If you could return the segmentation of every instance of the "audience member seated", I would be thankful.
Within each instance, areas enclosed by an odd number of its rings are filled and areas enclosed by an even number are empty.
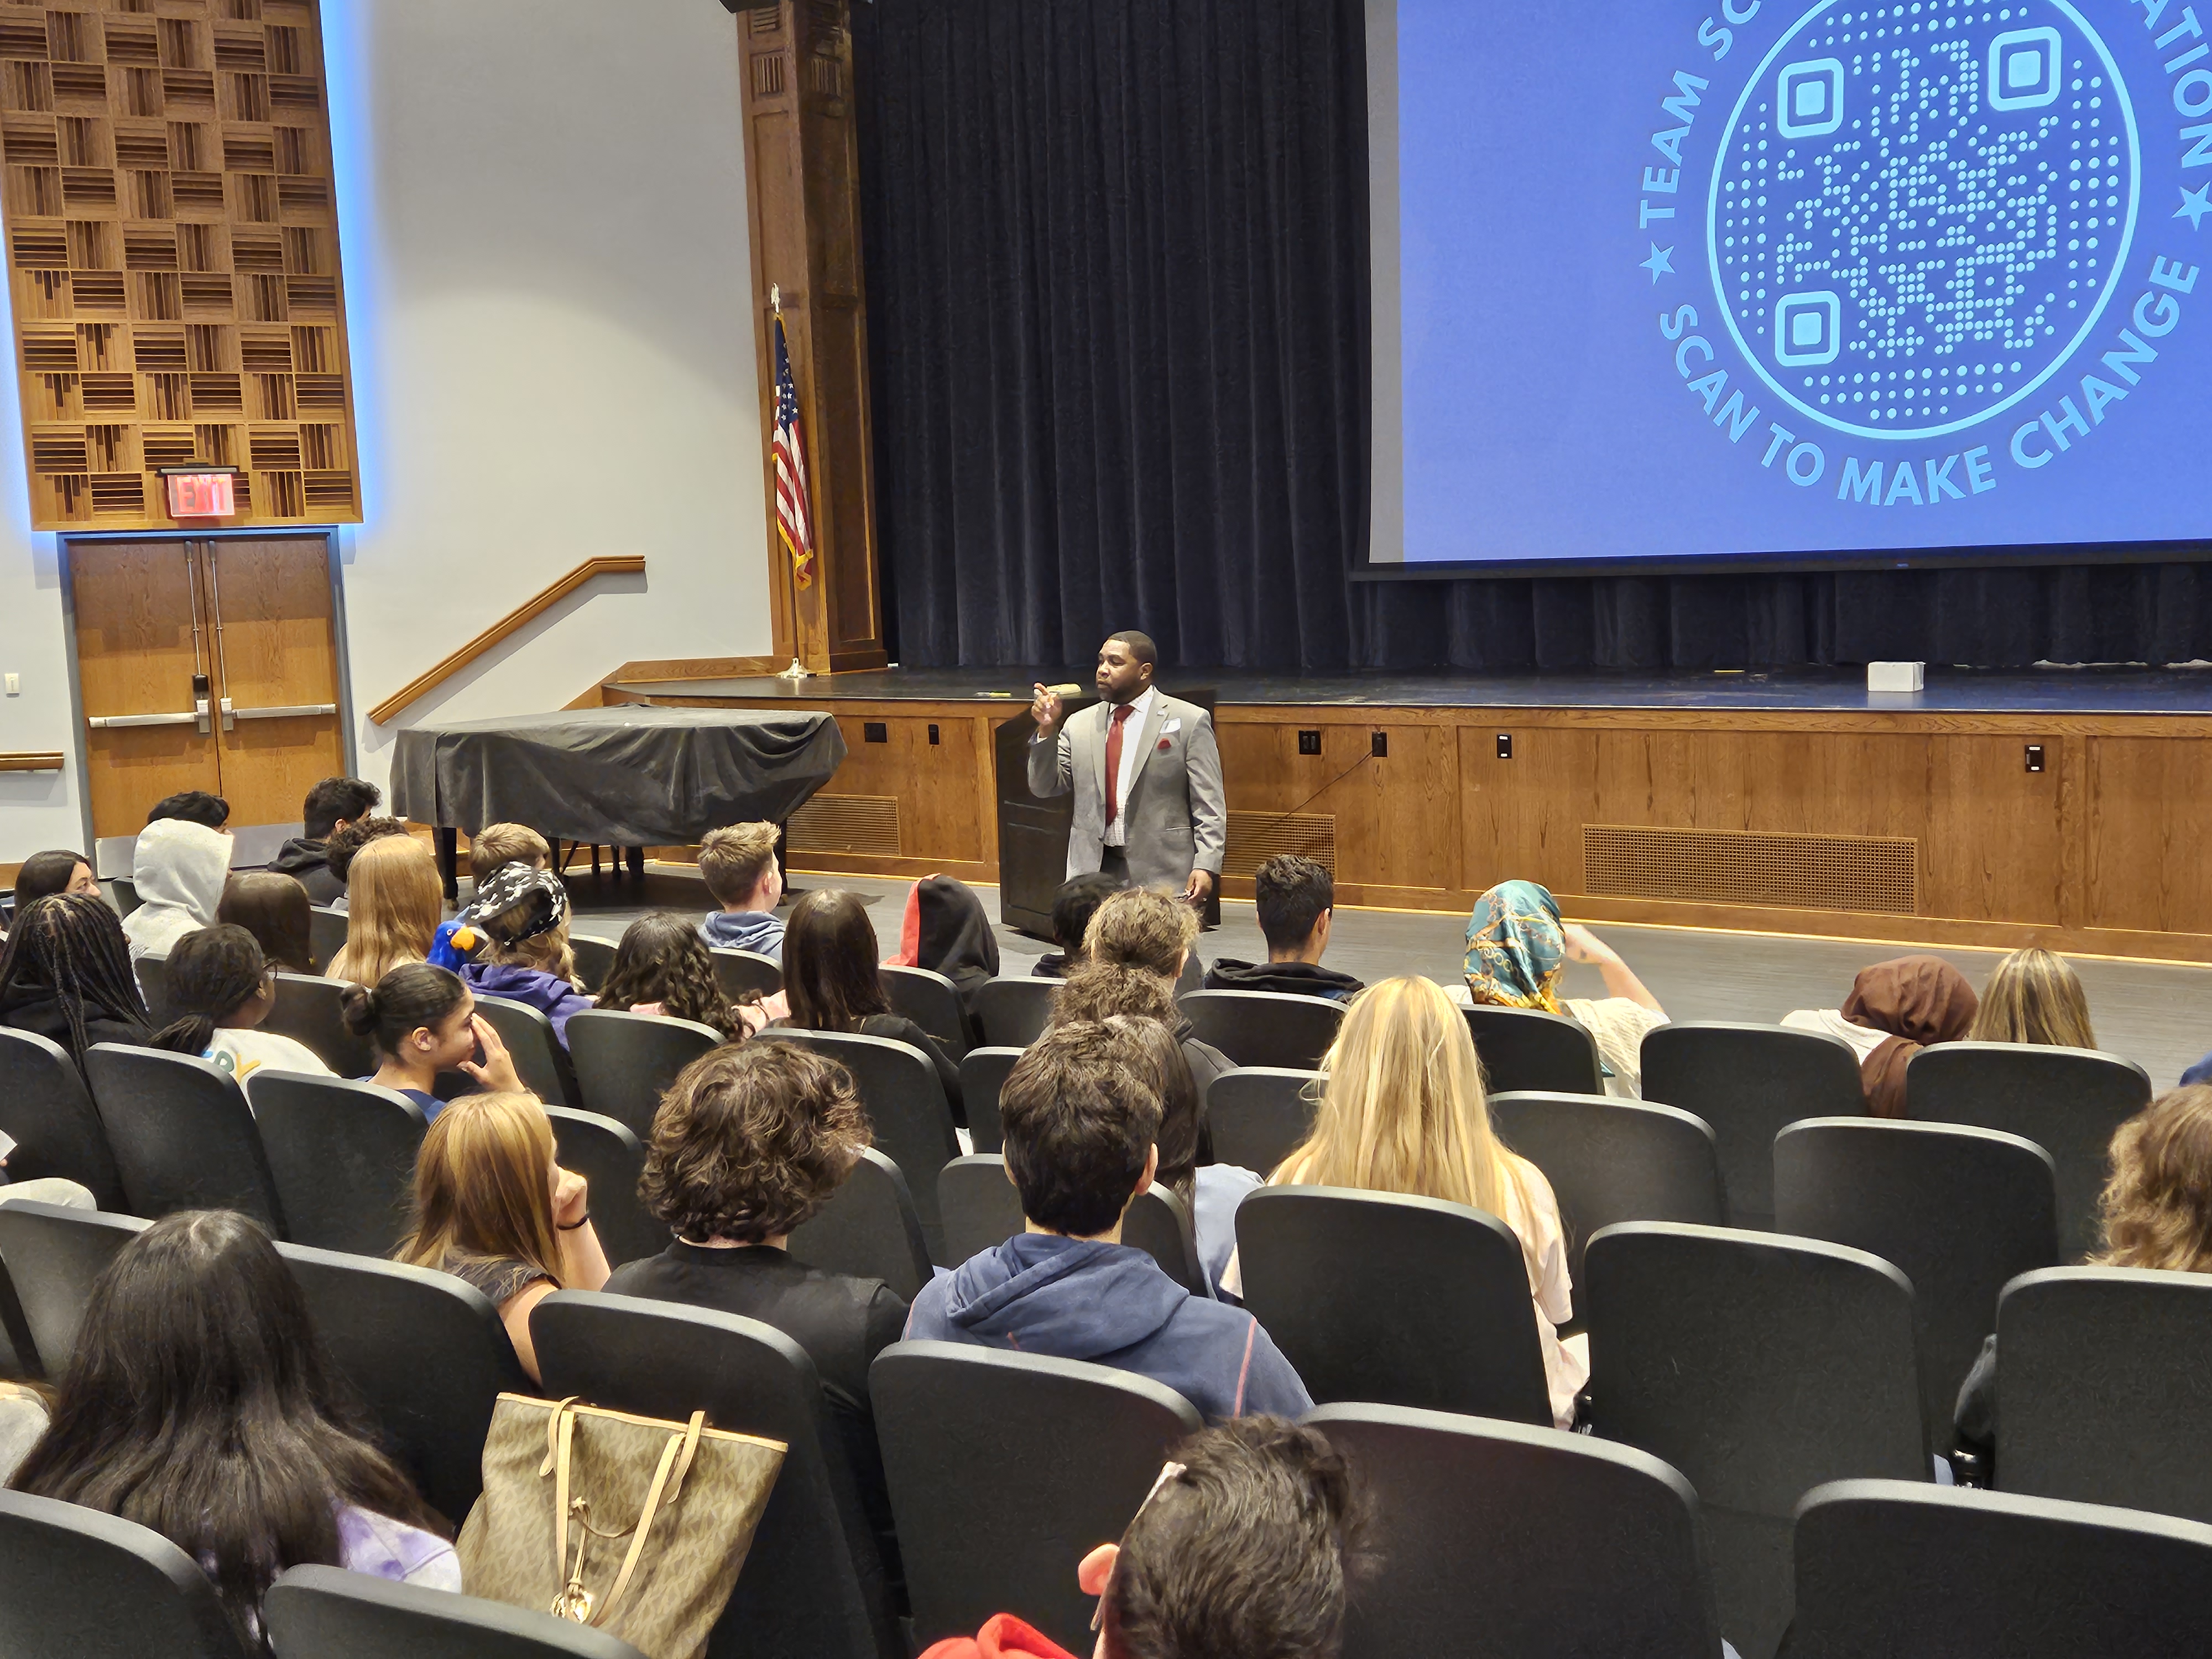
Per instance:
[[[699,929],[710,946],[745,950],[781,962],[786,926],[774,913],[784,893],[783,876],[776,857],[777,829],[773,823],[752,823],[713,830],[702,841],[698,862],[701,876],[720,909],[704,917]]]
[[[1027,1230],[950,1272],[940,1268],[915,1301],[906,1335],[1090,1361],[1149,1376],[1182,1395],[1211,1422],[1260,1412],[1298,1416],[1312,1406],[1302,1381],[1250,1314],[1224,1303],[1189,1295],[1146,1253],[1120,1243],[1125,1211],[1157,1175],[1162,1112],[1144,1044],[1132,1030],[1084,1021],[1054,1025],[1028,1049],[1009,1074],[1000,1098],[1006,1164],[1020,1195]]]
[[[1965,1036],[1969,1041],[2038,1044],[2094,1049],[2097,1046],[2085,992],[2077,974],[2063,957],[2036,946],[2014,951],[1997,963],[1978,999],[1978,1012]]]
[[[303,975],[313,975],[310,897],[305,884],[292,876],[268,872],[248,872],[230,877],[217,909],[217,922],[241,927],[256,939],[272,970]]]
[[[606,1285],[610,1269],[590,1217],[586,1181],[556,1164],[554,1131],[540,1102],[525,1091],[468,1096],[450,1104],[429,1127],[416,1163],[411,1232],[393,1254],[402,1262],[445,1271],[469,1283],[495,1304],[523,1367],[534,1382],[540,1376],[528,1323],[531,1309],[556,1288],[598,1291]]]
[[[1597,1044],[1607,1094],[1620,1097],[1640,1097],[1640,1044],[1646,1032],[1668,1020],[1663,1008],[1616,952],[1581,925],[1563,923],[1558,904],[1547,888],[1517,879],[1493,887],[1478,902],[1469,922],[1463,969],[1468,995],[1477,1004],[1534,1009],[1573,1018],[1589,1030]],[[1567,960],[1596,965],[1608,994],[1604,999],[1561,999],[1558,991]]]
[[[357,778],[335,777],[323,780],[310,788],[303,805],[303,836],[286,840],[269,863],[270,871],[296,878],[313,904],[329,905],[344,895],[343,878],[331,874],[327,864],[327,843],[332,834],[369,815],[382,800],[378,787]]]
[[[181,821],[197,823],[212,830],[224,830],[231,810],[227,799],[207,792],[193,790],[172,794],[157,801],[149,811],[146,822],[149,825],[161,821]]]
[[[1032,968],[1033,976],[1062,978],[1084,958],[1083,941],[1091,920],[1104,900],[1124,887],[1121,879],[1101,872],[1079,875],[1064,883],[1055,895],[1050,913],[1053,938],[1060,950],[1040,957]]]
[[[685,1019],[713,1027],[729,1041],[738,1041],[767,1018],[758,1007],[734,1008],[721,994],[707,947],[694,922],[673,912],[659,912],[639,919],[624,930],[610,970],[595,1001],[599,1008]]]
[[[88,861],[82,854],[65,850],[38,852],[24,861],[15,877],[12,896],[12,907],[17,914],[35,899],[63,892],[99,896],[100,890]],[[6,930],[0,927],[0,940],[6,939]]]
[[[20,911],[0,960],[0,1024],[48,1038],[65,1049],[82,1068],[85,1050],[100,1042],[143,1045],[151,1040],[151,1024],[119,920],[106,902],[92,895],[61,894],[39,899]]]
[[[470,860],[472,883],[480,887],[495,870],[507,864],[520,862],[539,870],[550,868],[552,850],[542,835],[525,825],[501,822],[486,826],[471,838]]]
[[[1863,1093],[1870,1114],[1901,1119],[1906,1115],[1905,1071],[1911,1058],[1923,1046],[1962,1040],[1978,1016],[1978,998],[1964,975],[1943,958],[1917,954],[1876,964],[1860,971],[1842,1010],[1798,1010],[1783,1017],[1783,1025],[1832,1035],[1849,1043],[1859,1058]]]
[[[234,1212],[174,1213],[129,1238],[95,1282],[47,1430],[13,1475],[14,1488],[106,1512],[161,1532],[207,1571],[246,1653],[264,1653],[259,1608],[271,1582],[292,1566],[315,1563],[458,1592],[463,1586],[448,1528],[382,1451],[325,1356],[299,1284],[263,1231]]]
[[[369,817],[356,820],[332,834],[325,846],[325,866],[332,879],[340,885],[341,892],[324,907],[343,914],[349,909],[349,898],[343,890],[349,878],[352,862],[363,848],[377,840],[410,835],[404,822],[392,817]]]
[[[133,960],[143,956],[162,957],[183,934],[214,923],[228,875],[233,844],[228,834],[188,818],[174,817],[155,821],[137,836],[133,855],[133,882],[141,903],[122,921]]]
[[[565,1047],[568,1020],[574,1013],[594,1006],[575,982],[574,954],[569,941],[570,903],[565,885],[556,874],[518,862],[499,867],[477,888],[469,913],[486,937],[482,955],[461,968],[461,978],[477,993],[525,1003],[548,1016],[556,1039]]]
[[[9,1483],[29,1451],[45,1433],[50,1419],[51,1402],[48,1393],[36,1385],[0,1381],[0,1486]]]
[[[377,986],[395,966],[426,960],[443,915],[442,888],[434,858],[427,846],[409,835],[379,836],[362,847],[348,862],[348,933],[346,944],[325,969],[327,976],[367,987]]]
[[[252,934],[236,925],[220,924],[187,935],[173,947],[167,960],[169,1006],[176,1018],[155,1036],[153,1046],[207,1060],[246,1084],[259,1068],[330,1076],[330,1067],[313,1050],[292,1037],[258,1029],[275,1010],[277,992],[275,967],[268,963]]]
[[[859,898],[834,888],[809,891],[793,908],[783,942],[783,971],[789,1015],[772,1023],[796,1029],[864,1035],[906,1043],[928,1058],[939,1076],[957,1123],[966,1124],[958,1070],[939,1044],[910,1019],[891,1012],[878,972],[876,935],[866,908]]]
[[[915,884],[908,895],[898,951],[885,959],[885,964],[920,968],[940,973],[953,981],[959,993],[971,1044],[981,1041],[976,1011],[977,993],[1000,971],[999,943],[980,899],[969,887],[955,878],[933,875]]]
[[[2212,1273],[2212,1087],[2186,1085],[2159,1097],[2115,1133],[2111,1147],[2112,1170],[2101,1197],[2105,1249],[2089,1259],[2094,1265],[2160,1271]],[[1996,1335],[1990,1335],[1958,1398],[1954,1425],[1962,1446],[1987,1458],[1994,1449],[1999,1404]]]
[[[717,1049],[688,1066],[672,1086],[655,1119],[640,1192],[674,1237],[662,1255],[625,1264],[606,1283],[609,1291],[690,1304],[763,1321],[793,1338],[814,1362],[827,1408],[887,1565],[896,1562],[896,1542],[868,1390],[868,1368],[881,1350],[898,1340],[908,1310],[903,1300],[881,1281],[807,1267],[787,1255],[788,1235],[827,1205],[872,1140],[870,1126],[844,1068],[795,1045],[766,1043]]]
[[[456,974],[427,963],[413,962],[392,969],[374,990],[356,987],[344,993],[342,1012],[349,1030],[371,1042],[380,1060],[379,1068],[368,1080],[409,1097],[434,1121],[446,1106],[434,1091],[441,1073],[459,1073],[471,1078],[489,1093],[523,1093],[510,1054],[493,1026],[476,1016],[474,995]]]
[[[1117,1544],[1101,1544],[1075,1569],[1082,1592],[1100,1597],[1095,1659],[1331,1659],[1340,1652],[1346,1605],[1366,1553],[1364,1504],[1348,1466],[1319,1432],[1275,1417],[1252,1417],[1205,1431],[1179,1446]],[[940,1641],[922,1659],[1075,1659],[1013,1614],[1000,1614],[975,1638]]]
[[[1557,1199],[1544,1173],[1497,1139],[1489,1120],[1481,1072],[1466,1019],[1446,992],[1426,978],[1402,977],[1382,982],[1353,1003],[1322,1066],[1324,1074],[1312,1133],[1271,1176],[1271,1184],[1326,1186],[1437,1199],[1468,1206],[1501,1219],[1519,1241],[1534,1307],[1555,1425],[1571,1428],[1577,1395],[1589,1376],[1588,1337],[1558,1334],[1572,1316],[1571,1281]],[[1225,1277],[1231,1293],[1241,1294],[1240,1264],[1232,1260]]]
[[[1201,1099],[1212,1079],[1235,1067],[1222,1051],[1194,1038],[1176,1005],[1176,986],[1199,931],[1199,920],[1194,908],[1167,895],[1129,888],[1114,893],[1100,904],[1085,932],[1084,960],[1072,969],[1053,1002],[1053,1022],[1098,1021],[1120,1014],[1161,1021],[1176,1032]]]
[[[1136,1036],[1146,1053],[1149,1078],[1163,1105],[1158,1136],[1160,1165],[1154,1182],[1175,1193],[1192,1213],[1198,1253],[1209,1281],[1218,1290],[1235,1246],[1234,1217],[1243,1196],[1263,1182],[1261,1174],[1237,1166],[1212,1163],[1204,1104],[1173,1028],[1157,1018],[1114,1015],[1105,1023]]]
[[[1347,1002],[1364,988],[1358,979],[1321,965],[1333,927],[1333,878],[1328,868],[1314,860],[1294,854],[1279,854],[1265,860],[1255,874],[1255,906],[1258,921],[1268,947],[1267,963],[1256,965],[1224,958],[1215,961],[1204,980],[1204,988],[1306,994]]]

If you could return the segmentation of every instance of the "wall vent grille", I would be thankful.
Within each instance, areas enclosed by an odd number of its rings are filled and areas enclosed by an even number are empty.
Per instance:
[[[792,853],[836,853],[897,858],[902,854],[896,798],[817,793],[793,815],[787,823],[787,848]]]
[[[1249,878],[1267,859],[1279,854],[1295,854],[1314,859],[1334,873],[1336,860],[1335,816],[1231,811],[1228,815],[1228,841],[1224,866],[1224,875]]]
[[[1592,896],[1907,915],[1917,914],[1917,842],[1915,838],[1804,836],[1587,824],[1583,830],[1585,866],[1584,891]]]

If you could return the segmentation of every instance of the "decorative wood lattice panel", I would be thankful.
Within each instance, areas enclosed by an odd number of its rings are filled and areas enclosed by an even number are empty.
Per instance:
[[[1912,838],[1798,836],[1622,826],[1583,825],[1586,893],[1595,896],[1901,915],[1917,913],[1917,841]]]
[[[792,853],[823,852],[896,857],[903,855],[896,798],[817,793],[798,810],[787,823],[787,849]]]
[[[1334,815],[1279,814],[1231,811],[1228,815],[1228,838],[1223,874],[1246,878],[1255,874],[1260,865],[1277,854],[1293,854],[1314,859],[1334,874],[1336,866],[1336,821]]]
[[[236,525],[358,521],[360,501],[319,27],[314,0],[14,0],[0,6],[0,209],[4,210],[34,524],[39,527],[172,528],[158,467],[199,463],[241,468]]]

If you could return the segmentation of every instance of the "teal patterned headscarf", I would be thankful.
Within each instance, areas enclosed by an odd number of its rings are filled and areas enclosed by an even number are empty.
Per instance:
[[[1468,929],[1464,972],[1473,999],[1479,1003],[1562,1012],[1556,992],[1565,959],[1560,912],[1553,896],[1543,886],[1517,879],[1492,887],[1475,905]]]

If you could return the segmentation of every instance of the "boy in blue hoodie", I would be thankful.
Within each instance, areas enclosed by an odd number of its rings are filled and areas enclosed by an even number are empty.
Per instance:
[[[1086,1021],[1054,1027],[1027,1050],[1009,1075],[1000,1096],[1005,1158],[1021,1199],[1028,1230],[949,1272],[941,1268],[915,1300],[905,1334],[911,1339],[959,1341],[1097,1363],[1146,1375],[1181,1393],[1212,1423],[1260,1413],[1297,1418],[1313,1405],[1301,1380],[1253,1316],[1240,1308],[1189,1294],[1147,1254],[1120,1242],[1124,1213],[1156,1175],[1161,1103],[1147,1080],[1149,1060],[1144,1045],[1127,1030]]]
[[[700,930],[710,947],[743,949],[780,961],[786,924],[774,914],[785,889],[775,852],[778,833],[775,824],[763,822],[729,826],[710,831],[702,842],[698,860],[701,874],[720,910],[704,917]]]

